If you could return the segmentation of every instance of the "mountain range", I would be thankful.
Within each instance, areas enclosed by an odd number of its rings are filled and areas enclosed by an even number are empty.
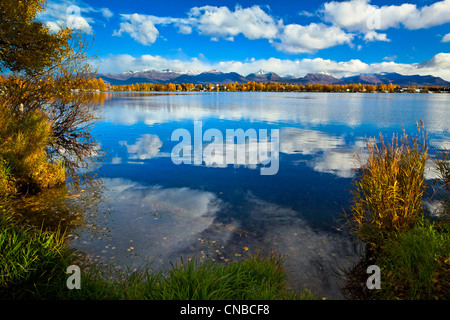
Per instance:
[[[402,75],[398,73],[364,74],[347,77],[338,78],[325,73],[308,74],[303,77],[296,77],[292,75],[279,76],[278,74],[261,70],[258,72],[244,76],[235,72],[225,73],[214,70],[206,72],[198,73],[188,70],[183,72],[179,72],[168,69],[160,71],[152,70],[132,71],[119,74],[109,73],[99,74],[96,76],[113,85],[129,85],[139,83],[149,83],[162,84],[169,83],[179,84],[183,83],[204,84],[218,84],[237,83],[242,84],[253,81],[262,83],[273,82],[304,85],[311,84],[368,84],[375,85],[392,83],[403,87],[410,86],[433,86],[450,87],[450,82],[446,81],[441,78],[430,75],[423,76],[419,75]]]

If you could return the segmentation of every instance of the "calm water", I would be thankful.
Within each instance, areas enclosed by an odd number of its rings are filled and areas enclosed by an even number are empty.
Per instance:
[[[304,93],[206,93],[171,95],[115,93],[104,104],[105,119],[93,130],[107,155],[101,171],[102,191],[95,193],[98,201],[96,207],[87,212],[96,222],[81,225],[72,236],[73,244],[89,254],[94,261],[112,263],[117,266],[137,268],[148,261],[155,268],[167,267],[181,257],[226,261],[247,256],[260,250],[272,250],[286,256],[286,266],[294,288],[308,287],[318,294],[331,298],[340,298],[337,274],[340,268],[348,267],[358,259],[359,253],[348,236],[340,231],[340,216],[349,206],[349,189],[354,173],[355,163],[352,156],[358,152],[363,155],[365,137],[378,136],[380,131],[390,136],[394,132],[400,132],[403,124],[407,132],[416,132],[415,124],[420,119],[424,120],[432,144],[437,147],[450,149],[450,95],[426,94],[346,94]],[[180,127],[194,133],[194,121],[203,121],[203,131],[215,128],[225,133],[227,129],[280,129],[279,171],[276,175],[264,176],[260,174],[260,165],[221,166],[208,163],[174,165],[170,156],[172,149],[178,142],[171,141],[172,132]],[[428,171],[428,177],[433,177],[433,171]]]

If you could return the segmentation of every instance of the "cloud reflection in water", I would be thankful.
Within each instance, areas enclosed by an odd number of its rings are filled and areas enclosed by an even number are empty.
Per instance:
[[[191,257],[218,258],[217,251],[227,259],[234,259],[236,251],[246,254],[273,249],[287,257],[286,264],[288,272],[300,287],[304,286],[315,289],[319,293],[339,297],[337,283],[330,270],[331,266],[344,266],[357,258],[349,240],[338,233],[322,232],[314,230],[305,222],[300,213],[290,208],[263,200],[254,196],[250,193],[242,193],[236,203],[224,202],[218,195],[212,192],[187,188],[164,188],[157,186],[146,186],[127,179],[118,178],[114,179],[106,178],[103,183],[108,190],[105,194],[112,208],[104,226],[110,231],[104,239],[93,239],[85,244],[81,245],[82,241],[86,241],[88,233],[79,239],[81,247],[104,260],[123,266],[129,266],[131,258],[133,268],[137,268],[147,261],[155,262],[154,267],[168,266],[169,261],[176,261],[180,256]],[[249,247],[248,253],[241,250],[245,247]],[[231,214],[232,218],[226,217]]]
[[[146,160],[151,159],[157,157],[160,150],[163,144],[157,135],[145,134],[138,138],[135,144],[128,144],[127,141],[120,141],[119,144],[126,147],[127,149],[129,159],[133,159]]]
[[[103,238],[92,238],[89,230],[80,238],[78,244],[94,255],[101,252],[102,260],[128,267],[131,255],[134,261],[133,265],[137,266],[148,260],[167,264],[167,259],[177,259],[180,252],[196,242],[199,234],[211,227],[221,206],[221,202],[214,193],[186,188],[164,188],[157,186],[146,186],[127,179],[119,178],[104,178],[103,180],[106,191],[104,201],[107,201],[110,208],[108,215],[99,229],[110,230]],[[229,234],[229,229],[225,227],[219,239],[226,241]],[[91,237],[90,241],[86,243],[82,242]]]

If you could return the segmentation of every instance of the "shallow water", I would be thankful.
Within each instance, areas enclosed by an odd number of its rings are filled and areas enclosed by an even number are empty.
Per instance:
[[[111,263],[122,268],[138,268],[148,261],[155,268],[167,267],[181,257],[228,261],[245,257],[255,252],[272,250],[285,256],[291,286],[296,289],[309,288],[319,295],[334,299],[342,298],[338,284],[339,269],[351,266],[360,256],[349,236],[340,230],[340,217],[349,206],[349,190],[356,164],[354,153],[364,154],[365,137],[378,137],[380,131],[388,137],[404,128],[408,132],[416,133],[416,122],[423,119],[433,147],[450,149],[449,117],[450,94],[363,94],[321,93],[209,93],[169,94],[113,93],[105,100],[104,118],[93,131],[106,154],[101,173],[101,185],[92,190],[77,191],[88,197],[95,195],[96,203],[84,211],[88,221],[80,224],[71,235],[73,245],[87,253],[93,261]],[[171,141],[171,135],[177,129],[186,129],[194,136],[194,123],[201,120],[203,132],[214,128],[225,134],[227,129],[279,130],[279,171],[274,175],[261,175],[261,163],[249,165],[220,165],[211,162],[175,165],[170,154],[179,141]],[[430,179],[434,173],[431,169],[427,174]]]

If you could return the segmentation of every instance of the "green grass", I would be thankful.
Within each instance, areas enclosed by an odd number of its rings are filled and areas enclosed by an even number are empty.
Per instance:
[[[82,285],[82,289],[61,293],[60,299],[93,300],[231,300],[282,300],[305,299],[317,299],[310,293],[305,291],[298,295],[287,288],[287,280],[281,257],[256,255],[247,259],[234,261],[226,265],[215,262],[206,261],[200,262],[198,260],[182,261],[178,264],[174,264],[167,270],[156,272],[149,267],[144,267],[140,270],[130,273],[119,273],[113,269],[105,272],[95,267],[83,274],[83,279],[87,279]]]
[[[64,243],[64,236],[59,232],[52,232],[34,228],[29,226],[19,226],[14,223],[12,218],[0,213],[0,298],[5,299],[30,299],[44,297],[50,292],[53,292],[58,285],[64,281],[65,277],[64,273],[71,258],[71,252]]]
[[[406,232],[400,234],[386,241],[383,251],[376,260],[375,264],[381,268],[381,272],[383,276],[381,290],[374,292],[377,299],[404,299],[415,300],[420,299],[429,300],[446,299],[450,298],[450,228],[448,223],[442,223],[437,225],[424,221],[414,228]]]
[[[316,299],[313,295],[305,291],[298,295],[288,289],[286,272],[283,266],[283,257],[274,255],[255,255],[247,259],[238,260],[225,264],[209,261],[200,262],[195,259],[174,264],[169,269],[156,272],[147,265],[134,272],[120,272],[111,267],[106,268],[95,265],[83,265],[79,262],[75,263],[75,252],[69,249],[62,233],[18,225],[14,223],[12,218],[5,215],[0,215],[0,299],[75,300],[251,300]],[[82,270],[80,290],[70,290],[65,286],[69,275],[65,273],[70,264],[78,264]]]

